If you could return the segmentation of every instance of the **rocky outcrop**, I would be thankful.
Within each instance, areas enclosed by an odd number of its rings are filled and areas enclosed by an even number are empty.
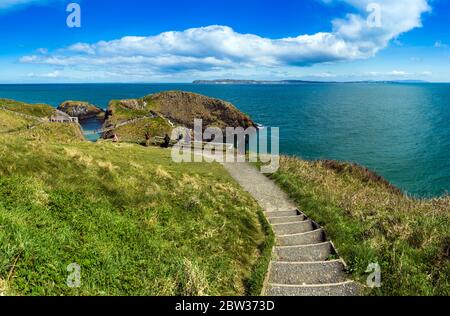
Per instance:
[[[188,92],[178,91],[168,91],[147,96],[143,99],[145,103],[152,107],[152,110],[160,114],[175,124],[184,126],[190,128],[194,128],[194,119],[202,119],[204,127],[212,126],[224,129],[227,127],[241,127],[245,128],[252,127],[256,127],[256,124],[245,114],[240,111],[232,104],[222,100]]]
[[[134,118],[146,116],[158,116],[163,117],[176,125],[184,126],[192,129],[194,124],[194,119],[202,119],[204,127],[212,126],[224,129],[227,127],[256,127],[256,124],[245,114],[238,110],[235,106],[228,102],[222,100],[188,92],[178,91],[169,91],[150,95],[140,99],[114,100],[110,102],[107,112],[108,113],[106,125],[111,125]]]
[[[145,101],[144,103],[142,99],[128,99],[124,100],[120,100],[118,101],[118,105],[123,108],[131,110],[145,110],[145,105],[146,107]]]
[[[111,101],[106,112],[106,117],[103,128],[111,130],[103,135],[106,139],[115,133],[125,139],[141,139],[145,133],[144,129],[151,130],[152,135],[164,136],[166,133],[170,133],[171,129],[176,126],[183,126],[193,130],[195,119],[203,119],[203,129],[210,127],[220,127],[223,131],[227,127],[256,127],[256,125],[248,116],[241,112],[232,104],[221,100],[193,93],[180,91],[170,91],[149,95],[139,99],[115,100]],[[124,124],[128,124],[123,128],[115,128]],[[147,122],[145,127],[142,125]]]
[[[64,101],[57,109],[61,111],[72,117],[76,117],[80,119],[80,120],[84,120],[88,119],[95,118],[103,119],[105,114],[103,110],[87,102],[75,101]]]

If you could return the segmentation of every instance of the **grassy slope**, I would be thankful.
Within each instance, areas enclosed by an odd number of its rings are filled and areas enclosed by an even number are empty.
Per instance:
[[[224,295],[257,294],[261,286],[271,246],[272,238],[257,203],[243,192],[219,164],[173,164],[169,151],[128,144],[115,144],[104,142],[97,144],[80,141],[78,127],[61,124],[44,124],[34,129],[0,135],[0,292],[23,295],[165,295],[191,294]],[[65,284],[69,273],[65,268],[74,261],[82,267],[82,287],[72,290]]]
[[[31,105],[24,103],[12,100],[6,99],[0,99],[0,107],[3,107],[9,110],[14,111],[21,113],[38,117],[48,117],[52,116],[55,112],[54,108],[48,105],[44,104],[37,104]]]
[[[159,118],[145,118],[134,123],[122,126],[114,130],[114,133],[118,135],[120,140],[124,142],[141,143],[145,143],[145,133],[150,132],[153,138],[154,136],[164,137],[166,134],[171,135],[172,127],[163,118],[157,117]]]
[[[148,131],[153,137],[155,136],[164,137],[166,134],[171,135],[172,127],[163,117],[149,118],[144,118],[150,115],[153,110],[153,106],[151,102],[147,102],[142,99],[136,99],[137,104],[137,108],[127,107],[121,104],[121,101],[115,100],[111,101],[108,108],[114,115],[107,120],[105,127],[113,126],[119,123],[129,121],[135,119],[141,119],[136,122],[117,128],[107,134],[110,138],[112,134],[117,134],[120,140],[124,142],[141,143],[145,143],[145,136]]]
[[[9,112],[4,111],[0,110],[0,133],[8,133],[21,130],[32,124],[36,122],[36,120],[31,120],[27,118],[18,116]]]
[[[349,265],[350,272],[364,285],[368,276],[365,272],[369,263],[380,263],[382,270],[382,287],[370,293],[381,295],[450,295],[450,198],[430,200],[418,200],[407,197],[363,168],[334,162],[308,162],[293,158],[283,157],[281,163],[281,168],[273,177],[298,203],[303,211],[325,227],[329,236],[335,243],[340,253]]]
[[[121,104],[121,100],[113,100],[109,103],[108,110],[113,111],[113,116],[109,118],[108,123],[112,125],[122,122],[142,117],[149,115],[153,109],[153,105],[150,103],[144,104],[144,99],[136,99],[136,108],[133,108],[133,106],[127,107]]]

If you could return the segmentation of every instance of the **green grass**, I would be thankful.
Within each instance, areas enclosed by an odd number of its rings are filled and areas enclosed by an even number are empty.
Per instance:
[[[145,143],[145,134],[149,131],[153,138],[154,136],[164,137],[166,134],[171,135],[172,128],[166,120],[160,117],[155,118],[148,118],[142,119],[136,122],[131,124],[125,125],[114,130],[114,133],[118,135],[120,140],[124,142],[141,143]]]
[[[111,124],[116,124],[122,122],[142,117],[149,115],[150,114],[146,111],[142,110],[132,110],[120,108],[117,108],[114,112],[115,115],[110,119]]]
[[[114,100],[109,103],[108,110],[113,111],[113,116],[108,119],[108,123],[113,125],[122,122],[127,121],[138,118],[148,116],[150,115],[153,108],[153,103],[149,100],[140,99],[136,99],[137,104],[137,108],[134,108],[131,106],[128,107],[120,102],[135,101],[133,100],[124,100],[122,101],[118,100]],[[146,106],[143,105],[146,104]]]
[[[365,169],[355,165],[333,162],[309,162],[294,158],[282,157],[280,171],[272,176],[276,181],[298,204],[305,213],[324,227],[338,249],[339,253],[349,265],[349,273],[364,285],[369,274],[365,272],[370,263],[379,263],[382,270],[382,287],[368,292],[372,295],[441,295],[448,296],[450,292],[450,197],[430,200],[409,198],[382,179]]]
[[[259,294],[273,243],[273,237],[257,203],[234,182],[219,164],[176,164],[172,162],[169,149],[149,148],[131,144],[102,142],[96,144],[83,141],[76,125],[48,123],[31,130],[25,130],[0,135],[0,292],[9,295],[234,295]],[[67,266],[74,262],[81,266],[81,288],[71,288],[66,285],[68,275]]]
[[[65,143],[69,143],[85,141],[83,134],[78,124],[72,123],[41,123],[34,128],[29,130],[21,130],[16,132],[13,136],[14,137],[26,140],[33,142],[46,142],[50,140],[53,142]]]
[[[54,115],[55,109],[49,105],[43,104],[36,104],[32,105],[25,103],[12,100],[4,99],[0,99],[0,107],[3,107],[11,111],[14,111],[33,116],[40,117],[40,118],[47,117]]]
[[[263,230],[266,236],[264,242],[260,244],[259,249],[260,257],[258,261],[253,270],[251,277],[247,281],[247,294],[250,296],[259,296],[263,288],[265,279],[267,274],[269,265],[272,258],[272,254],[273,248],[275,244],[275,236],[272,230],[271,226],[262,210],[258,212],[259,219],[263,226]]]
[[[14,114],[0,109],[0,133],[8,133],[22,130],[28,126],[31,125],[36,122],[36,120],[32,120],[22,117],[18,116]]]

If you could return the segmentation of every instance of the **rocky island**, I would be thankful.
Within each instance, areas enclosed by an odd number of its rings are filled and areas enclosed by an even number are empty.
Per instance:
[[[149,95],[138,99],[116,100],[111,101],[106,112],[106,119],[104,125],[104,129],[113,129],[104,134],[104,138],[109,138],[112,134],[116,134],[120,137],[132,141],[143,141],[146,131],[150,130],[151,134],[155,136],[163,136],[171,131],[176,126],[182,126],[190,129],[194,129],[194,119],[203,119],[203,126],[211,126],[218,127],[224,130],[227,127],[256,127],[256,124],[251,120],[249,116],[238,110],[233,104],[217,99],[193,93],[181,91],[169,91]],[[130,124],[121,125],[128,122]],[[121,126],[117,128],[113,127]]]
[[[105,113],[102,109],[91,104],[87,102],[77,101],[64,101],[57,109],[67,114],[72,117],[76,117],[80,120],[85,120],[94,118],[103,119]]]

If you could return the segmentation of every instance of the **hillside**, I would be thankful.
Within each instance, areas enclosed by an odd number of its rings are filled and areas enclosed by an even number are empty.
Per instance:
[[[28,115],[33,116],[39,118],[49,117],[57,113],[56,109],[48,105],[44,104],[34,104],[32,105],[17,101],[13,100],[5,99],[0,99],[0,108],[15,112],[19,114]]]
[[[258,294],[261,288],[267,261],[261,254],[271,247],[267,224],[257,203],[235,183],[219,164],[176,164],[172,162],[169,150],[106,142],[90,143],[83,139],[78,125],[42,122],[37,118],[33,120],[0,109],[0,295],[231,295]],[[81,268],[81,288],[69,288],[66,283],[69,275],[67,266],[76,262]],[[16,110],[22,113],[46,115],[54,111],[46,107],[15,103]],[[0,101],[0,107],[7,105]]]
[[[294,158],[282,157],[280,171],[272,176],[277,182],[298,204],[304,213],[323,226],[346,262],[354,278],[365,284],[369,273],[364,273],[370,263],[379,263],[381,267],[382,287],[370,293],[381,295],[440,295],[449,296],[450,290],[450,197],[445,197],[438,199],[415,199],[407,196],[380,177],[366,169],[356,165],[331,161],[310,162]]]
[[[31,141],[46,141],[49,137],[56,141],[65,142],[84,141],[85,139],[78,124],[49,123],[48,118],[55,115],[60,115],[64,114],[48,105],[42,104],[36,104],[32,105],[12,100],[0,99],[0,135],[4,135],[4,137],[13,137],[13,139],[17,139]]]
[[[131,120],[144,119],[144,122],[139,120],[134,124],[129,124],[126,129],[120,128],[106,135],[108,137],[115,132],[120,138],[131,139],[138,139],[143,140],[145,133],[145,127],[150,124],[152,135],[163,136],[171,131],[174,126],[183,126],[194,129],[194,119],[203,119],[203,126],[214,126],[223,129],[227,127],[256,127],[255,123],[246,115],[241,112],[234,106],[230,103],[217,99],[211,98],[197,94],[179,91],[169,91],[150,95],[140,99],[120,100],[114,100],[110,102],[107,112],[107,119],[105,123],[106,128],[115,126],[117,124]]]

